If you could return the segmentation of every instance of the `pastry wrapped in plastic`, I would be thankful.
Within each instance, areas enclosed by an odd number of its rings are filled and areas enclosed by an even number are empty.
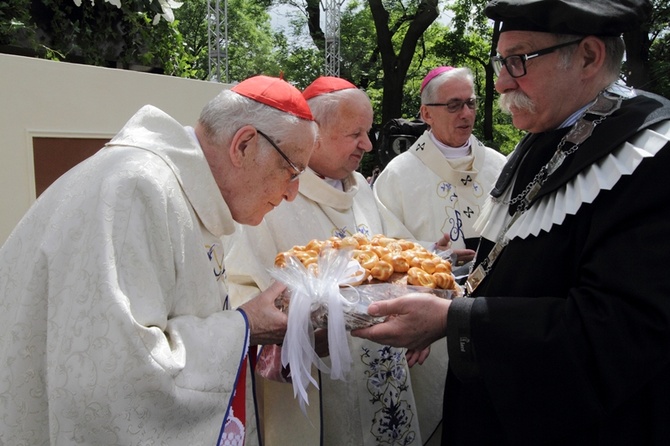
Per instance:
[[[316,365],[322,372],[330,373],[331,379],[344,379],[351,366],[352,361],[347,339],[347,331],[372,325],[383,321],[368,315],[367,309],[370,303],[377,300],[388,299],[417,291],[438,292],[441,297],[451,297],[451,290],[436,290],[399,283],[380,283],[354,286],[366,272],[359,262],[353,259],[353,248],[337,249],[333,247],[322,249],[316,260],[310,259],[304,265],[301,257],[291,255],[280,258],[284,267],[276,267],[269,272],[273,277],[287,285],[287,290],[275,304],[288,314],[287,329],[281,351],[281,362],[283,367],[290,365],[294,394],[300,397],[301,406],[307,399],[306,389],[310,382],[319,387],[311,375],[311,366]],[[331,362],[330,368],[320,359],[314,350],[314,328],[328,328],[328,345]]]
[[[340,286],[347,285],[358,280],[363,269],[358,262],[352,259],[352,249],[342,249],[329,248],[321,250],[316,262],[316,267],[307,267],[295,256],[287,256],[282,259],[284,266],[272,269],[270,273],[273,277],[287,285],[288,300],[279,302],[288,313],[287,329],[281,351],[281,361],[283,368],[290,365],[294,396],[298,397],[302,408],[307,401],[307,388],[310,382],[317,388],[318,384],[311,375],[312,364],[325,373],[330,373],[331,379],[344,379],[351,366],[352,361],[348,346],[346,326],[344,318],[345,312],[350,310],[350,306],[340,293]],[[327,308],[329,321],[328,345],[331,364],[330,368],[319,358],[314,349],[314,327],[310,316],[321,308]]]
[[[292,258],[294,263],[291,267],[301,271],[300,265],[304,266],[308,274],[316,281],[332,279],[319,274],[324,267],[319,259],[326,251],[341,251],[350,264],[344,277],[338,277],[340,288],[339,293],[342,307],[344,311],[344,323],[347,330],[368,326],[381,321],[367,316],[367,306],[373,301],[393,298],[413,292],[429,292],[444,297],[460,296],[460,289],[454,280],[449,262],[411,241],[391,238],[381,235],[374,236],[370,239],[361,234],[340,239],[334,237],[324,241],[312,240],[304,246],[295,246],[289,250],[278,254],[275,260],[275,266],[280,269],[288,267]],[[329,310],[326,299],[312,295],[311,310],[311,320],[315,328],[327,328]],[[288,291],[277,301],[277,306],[287,313],[292,288],[289,284]],[[331,265],[326,261],[325,267],[332,271]]]
[[[358,285],[388,282],[424,286],[430,288],[451,290],[454,297],[462,295],[462,290],[455,280],[449,280],[447,276],[452,275],[452,267],[450,262],[439,255],[429,251],[419,244],[408,240],[390,238],[383,235],[376,235],[370,238],[360,234],[341,238],[333,237],[327,240],[312,240],[304,246],[295,246],[289,250],[278,254],[275,260],[275,266],[280,267],[286,266],[286,257],[296,257],[304,265],[316,265],[316,260],[322,250],[327,249],[352,250],[352,257],[362,266],[363,270],[351,284]],[[413,268],[417,269],[410,275],[409,271]],[[421,270],[430,276],[417,272]]]

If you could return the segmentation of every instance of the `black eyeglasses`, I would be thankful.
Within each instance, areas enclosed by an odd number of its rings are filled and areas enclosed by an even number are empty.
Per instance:
[[[518,78],[527,74],[526,69],[526,61],[544,55],[549,54],[561,48],[579,43],[583,40],[581,39],[549,47],[532,53],[517,55],[513,55],[503,58],[499,56],[492,56],[491,61],[495,74],[499,76],[503,66],[506,68],[511,77]]]
[[[423,104],[429,106],[444,106],[449,113],[455,113],[460,111],[464,107],[462,106],[467,106],[471,110],[475,110],[477,106],[477,98],[468,98],[470,99],[462,100],[455,99],[445,103],[435,103]]]
[[[260,130],[256,129],[258,133],[268,141],[271,145],[282,157],[290,166],[295,172],[291,175],[290,181],[292,182],[298,179],[298,178],[305,170],[305,168],[300,169],[294,164],[282,150],[278,147],[276,143]]]

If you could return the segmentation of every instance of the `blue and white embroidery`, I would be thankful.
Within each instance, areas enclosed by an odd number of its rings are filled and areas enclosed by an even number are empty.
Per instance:
[[[368,368],[365,372],[370,400],[377,410],[372,421],[371,432],[379,445],[410,445],[415,442],[417,434],[411,427],[414,414],[414,409],[407,400],[407,394],[409,387],[409,376],[407,372],[405,357],[401,349],[384,346],[373,352],[368,348],[364,348],[360,359]]]
[[[204,245],[207,250],[207,255],[210,263],[213,263],[213,272],[218,282],[224,278],[225,269],[223,261],[223,255],[220,259],[217,251],[221,250],[222,252],[222,248],[216,244],[211,245]]]

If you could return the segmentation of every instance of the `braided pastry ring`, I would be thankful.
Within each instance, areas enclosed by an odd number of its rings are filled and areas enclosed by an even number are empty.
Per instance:
[[[386,281],[390,278],[393,273],[393,268],[391,264],[383,260],[379,260],[370,271],[370,275],[374,278],[381,281]]]
[[[353,251],[353,258],[359,262],[363,268],[367,270],[371,270],[376,264],[379,260],[379,257],[372,251],[371,251],[357,249]]]
[[[416,267],[412,267],[407,272],[408,276],[407,278],[408,284],[412,285],[421,286],[433,289],[437,287],[433,276],[420,268]]]

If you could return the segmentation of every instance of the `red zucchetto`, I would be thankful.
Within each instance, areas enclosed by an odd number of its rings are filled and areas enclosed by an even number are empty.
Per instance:
[[[303,97],[307,100],[320,95],[347,89],[355,89],[358,87],[346,80],[341,78],[329,76],[322,76],[313,81],[302,93]]]
[[[299,90],[282,79],[263,75],[259,75],[247,79],[234,86],[231,90],[243,96],[306,120],[313,120],[313,116],[305,99],[302,95]]]

